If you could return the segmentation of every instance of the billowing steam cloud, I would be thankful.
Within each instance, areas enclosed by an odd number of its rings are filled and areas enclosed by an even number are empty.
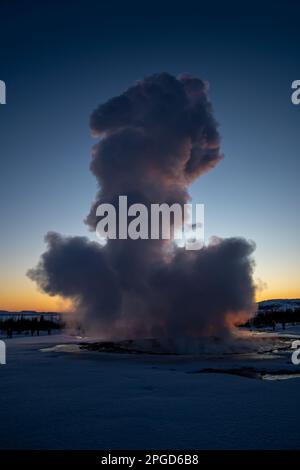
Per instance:
[[[254,287],[252,280],[252,264],[250,256],[253,251],[253,245],[242,239],[215,240],[200,251],[187,251],[169,242],[158,240],[111,240],[103,247],[82,237],[65,238],[55,233],[47,233],[48,250],[43,254],[37,267],[29,271],[29,277],[37,282],[41,289],[51,295],[58,295],[72,299],[86,328],[106,336],[161,336],[221,334],[227,331],[230,322],[241,315],[249,315],[253,307]],[[99,182],[99,191],[86,221],[93,231],[99,219],[96,215],[96,207],[103,202],[117,203],[118,195],[128,195],[128,203],[176,203],[184,204],[190,199],[187,190],[190,183],[202,174],[215,166],[221,159],[218,130],[207,95],[207,85],[201,80],[185,75],[177,79],[167,73],[152,76],[141,81],[121,95],[98,107],[91,116],[91,126],[94,136],[102,137],[94,148],[91,169]]]

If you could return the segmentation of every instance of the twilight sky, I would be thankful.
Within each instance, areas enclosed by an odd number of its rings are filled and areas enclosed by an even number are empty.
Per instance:
[[[146,8],[142,2],[127,2],[75,1],[0,1],[0,79],[7,83],[7,105],[0,105],[0,196],[1,235],[0,254],[0,309],[20,309],[55,310],[67,307],[61,300],[37,292],[36,285],[25,276],[26,271],[36,264],[44,248],[44,234],[52,229],[63,234],[94,236],[83,223],[96,192],[96,180],[89,171],[91,140],[88,124],[90,114],[97,105],[122,92],[137,80],[157,72],[168,72],[175,75],[188,72],[209,82],[211,98],[222,137],[222,148],[225,158],[217,167],[194,183],[191,190],[194,202],[204,202],[206,239],[212,236],[243,236],[256,242],[256,278],[262,286],[257,299],[280,297],[300,297],[299,239],[300,233],[299,143],[300,107],[292,104],[290,98],[292,81],[300,78],[299,46],[300,38],[299,18],[300,8],[296,1],[251,2],[247,5],[231,1],[222,7],[210,2],[153,2]]]

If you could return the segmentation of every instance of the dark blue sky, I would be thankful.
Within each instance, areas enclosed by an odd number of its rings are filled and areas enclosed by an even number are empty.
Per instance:
[[[299,46],[300,42],[300,5],[295,1],[209,3],[200,2],[152,2],[147,5],[140,2],[63,1],[0,1],[0,78],[7,84],[7,105],[0,105],[0,191],[1,241],[0,308],[41,308],[45,305],[54,306],[45,296],[35,294],[35,287],[25,276],[26,270],[35,264],[43,248],[43,236],[49,229],[68,234],[89,234],[83,222],[96,192],[96,181],[89,171],[91,140],[88,125],[90,113],[98,104],[119,93],[144,76],[164,71],[174,74],[187,72],[208,80],[216,117],[220,124],[224,161],[194,184],[191,192],[195,202],[204,202],[206,209],[206,237],[242,235],[256,241],[256,276],[267,284],[260,297],[300,296],[299,275],[299,140],[300,108],[291,104],[291,81],[300,78]]]

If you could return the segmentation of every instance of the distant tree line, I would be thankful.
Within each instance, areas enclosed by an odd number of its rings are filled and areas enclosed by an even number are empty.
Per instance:
[[[274,327],[277,323],[282,324],[283,328],[285,327],[285,324],[290,323],[295,324],[300,322],[300,309],[293,310],[291,309],[280,311],[281,310],[276,311],[263,309],[259,309],[256,315],[242,326],[249,326],[260,327],[269,326]]]
[[[31,334],[31,336],[37,335],[39,336],[40,332],[47,332],[49,336],[53,330],[59,330],[64,327],[64,323],[60,320],[51,319],[47,319],[42,315],[37,318],[27,318],[25,317],[0,319],[0,331],[8,337],[11,337],[15,334]]]

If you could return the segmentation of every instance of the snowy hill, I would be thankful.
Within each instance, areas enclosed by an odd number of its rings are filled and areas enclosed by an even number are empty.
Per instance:
[[[294,311],[300,309],[300,299],[270,299],[272,300],[267,300],[259,302],[258,305],[259,311],[274,311],[272,312],[281,311]]]

